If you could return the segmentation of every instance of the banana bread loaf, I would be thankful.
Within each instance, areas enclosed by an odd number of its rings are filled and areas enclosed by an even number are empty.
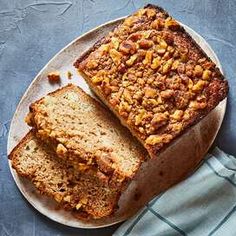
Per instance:
[[[91,88],[98,96],[116,115],[121,121],[140,141],[153,158],[165,148],[178,136],[183,133],[186,129],[199,121],[211,111],[222,100],[227,96],[228,84],[219,70],[212,61],[177,21],[161,8],[153,5],[148,5],[144,8],[139,10],[127,18],[116,28],[98,42],[75,62],[75,66],[87,82]]]

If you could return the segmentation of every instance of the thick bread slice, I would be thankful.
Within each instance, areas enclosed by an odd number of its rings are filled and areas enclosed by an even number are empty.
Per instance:
[[[228,84],[219,70],[208,56],[183,28],[165,11],[161,8],[153,5],[148,5],[144,8],[139,10],[127,18],[116,28],[98,42],[75,62],[75,66],[79,71],[92,89],[98,96],[116,115],[121,121],[140,141],[152,157],[156,156],[170,144],[174,139],[203,118],[222,100],[228,95]]]
[[[54,199],[58,202],[65,208],[69,210],[73,210],[79,213],[87,213],[87,217],[100,218],[112,214],[117,205],[119,194],[115,189],[108,187],[103,180],[99,179],[96,172],[91,170],[80,172],[74,171],[74,169],[62,160],[54,157],[56,154],[47,146],[40,141],[31,130],[13,150],[9,156],[12,162],[12,166],[17,172],[21,176],[25,177],[31,181],[40,193],[48,196]]]
[[[60,157],[69,162],[77,169],[82,170],[92,167],[96,167],[107,177],[107,181],[112,184],[119,185],[124,182],[125,183],[133,177],[147,153],[129,132],[126,128],[124,128],[116,118],[100,104],[75,85],[70,84],[65,87],[54,92],[34,103],[30,107],[30,112],[26,119],[27,123],[35,128],[39,137],[50,144]]]

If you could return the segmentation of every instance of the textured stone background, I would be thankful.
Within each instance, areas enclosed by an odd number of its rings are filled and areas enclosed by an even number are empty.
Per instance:
[[[210,44],[218,56],[223,66],[225,74],[230,84],[230,92],[225,120],[215,144],[225,151],[236,156],[236,105],[236,82],[235,78],[236,66],[236,50],[235,46],[236,30],[236,1],[232,0],[168,0],[152,1],[130,0],[109,0],[105,1],[93,0],[88,1],[64,0],[0,0],[0,157],[0,236],[44,236],[55,235],[59,236],[86,235],[111,235],[117,226],[96,230],[82,230],[66,227],[53,222],[37,212],[25,201],[17,189],[10,174],[7,162],[6,149],[8,132],[12,116],[21,97],[35,76],[51,57],[76,37],[98,25],[112,19],[129,14],[138,8],[150,2],[156,3],[165,8],[175,17],[201,34]]]

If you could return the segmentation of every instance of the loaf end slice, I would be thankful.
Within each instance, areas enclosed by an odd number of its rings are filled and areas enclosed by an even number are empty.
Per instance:
[[[30,131],[13,150],[9,156],[11,160],[12,166],[20,176],[24,177],[30,180],[37,189],[39,193],[47,196],[53,199],[66,209],[73,211],[87,219],[91,218],[95,218],[95,219],[111,215],[116,209],[120,193],[104,184],[104,181],[98,178],[97,173],[90,170],[83,172],[77,172],[69,165],[59,158],[55,158],[55,153],[46,145],[39,140],[35,135],[33,131]]]

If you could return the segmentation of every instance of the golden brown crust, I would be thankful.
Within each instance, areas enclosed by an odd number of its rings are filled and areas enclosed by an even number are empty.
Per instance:
[[[87,52],[78,59],[74,64],[93,90],[101,99],[118,117],[121,121],[144,145],[152,157],[156,155],[170,144],[174,139],[200,120],[206,115],[222,100],[228,95],[228,84],[219,70],[207,55],[183,28],[161,8],[150,4],[124,20],[119,26],[98,42]]]

